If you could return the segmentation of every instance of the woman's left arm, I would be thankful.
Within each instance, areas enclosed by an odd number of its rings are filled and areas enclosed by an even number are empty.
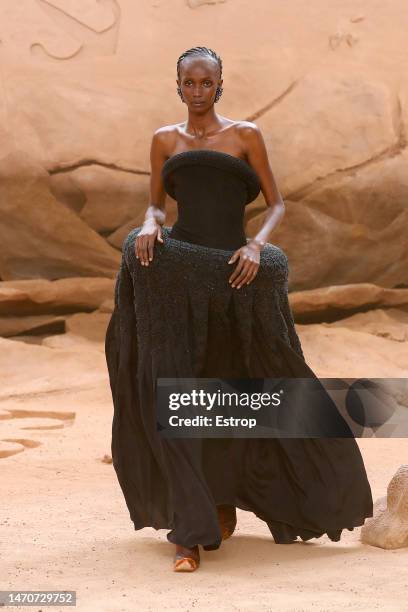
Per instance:
[[[242,247],[235,252],[228,263],[232,263],[239,258],[239,263],[229,279],[231,286],[239,288],[244,284],[249,284],[255,277],[259,268],[260,252],[267,241],[270,234],[280,223],[285,213],[285,206],[281,195],[279,191],[270,165],[264,140],[260,129],[254,123],[243,121],[238,129],[248,161],[259,177],[262,192],[267,208],[263,224],[255,236],[248,241],[247,245]]]
[[[248,161],[257,174],[260,180],[261,188],[266,204],[268,208],[264,223],[253,239],[262,242],[266,242],[271,232],[278,226],[284,215],[285,211],[285,206],[281,195],[277,187],[275,179],[268,159],[268,155],[263,137],[259,127],[252,123],[245,121],[239,131],[242,135],[242,139],[246,150]]]

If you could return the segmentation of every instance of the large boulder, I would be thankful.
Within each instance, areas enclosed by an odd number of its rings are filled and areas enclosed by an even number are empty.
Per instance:
[[[408,309],[408,289],[389,289],[369,283],[359,283],[355,284],[321,287],[317,289],[291,292],[289,296],[291,308],[298,322],[331,321],[344,318],[354,313],[382,307],[398,307]]]
[[[393,123],[393,95],[387,86],[380,81],[362,79],[360,75],[333,75],[320,69],[307,75],[299,81],[286,98],[263,114],[256,122],[262,130],[279,183],[280,192],[293,200],[293,195],[320,180],[340,171],[351,170],[385,152],[398,140]]]
[[[22,151],[14,151],[0,160],[0,193],[1,209],[0,240],[2,247],[0,253],[0,276],[3,280],[41,278],[55,279],[73,276],[92,276],[114,278],[122,256],[73,212],[56,200],[51,193],[48,173]]]
[[[78,311],[92,311],[97,309],[108,300],[113,298],[115,279],[87,277],[59,279],[53,281],[42,279],[35,279],[0,282],[0,316],[25,316],[30,315],[72,313]]]
[[[74,208],[84,222],[99,233],[105,235],[112,232],[135,217],[136,213],[144,213],[149,205],[149,189],[150,177],[149,173],[128,172],[91,164],[77,168],[69,172],[51,174],[51,188],[58,199],[62,199],[70,207]],[[79,210],[78,204],[79,198],[75,194],[74,188],[82,195],[83,203]]]
[[[408,547],[408,465],[401,465],[391,480],[387,488],[387,495],[376,500],[374,507],[374,513],[373,517],[367,520],[361,530],[361,541],[366,544],[386,549],[395,549]]]

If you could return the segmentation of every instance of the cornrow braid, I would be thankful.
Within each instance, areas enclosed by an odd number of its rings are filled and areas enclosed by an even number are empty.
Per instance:
[[[177,76],[179,81],[181,80],[180,69],[182,61],[186,58],[193,56],[207,56],[215,60],[218,64],[220,73],[219,78],[223,77],[222,76],[222,62],[221,58],[215,51],[210,48],[199,46],[188,49],[184,52],[180,56],[177,61]],[[214,102],[218,102],[218,101],[222,94],[223,88],[221,87],[217,87],[216,94]],[[183,101],[182,93],[180,87],[178,87],[177,92]]]
[[[222,75],[222,61],[220,57],[215,51],[209,48],[205,47],[197,46],[199,47],[194,47],[189,49],[180,55],[177,61],[177,76],[180,81],[180,65],[183,60],[188,57],[196,55],[206,55],[216,60],[219,66],[220,72],[220,79]]]

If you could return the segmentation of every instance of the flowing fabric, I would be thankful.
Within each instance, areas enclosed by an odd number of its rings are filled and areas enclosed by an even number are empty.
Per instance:
[[[217,549],[222,542],[216,506],[227,504],[252,512],[267,524],[276,543],[288,543],[327,535],[333,541],[339,540],[343,529],[351,530],[373,515],[373,500],[362,457],[354,438],[269,439],[233,438],[171,439],[162,437],[157,430],[155,417],[156,381],[157,377],[210,377],[231,378],[316,377],[305,361],[288,300],[288,258],[280,248],[268,242],[261,252],[260,266],[254,281],[236,290],[227,283],[233,268],[227,263],[234,251],[204,246],[172,238],[168,227],[163,228],[164,244],[155,241],[153,262],[143,267],[135,256],[134,243],[140,227],[131,231],[124,242],[122,260],[115,285],[115,306],[107,329],[105,348],[114,408],[112,428],[112,453],[113,463],[135,530],[148,526],[158,529],[169,529],[168,541],[190,547],[200,543],[207,550]]]

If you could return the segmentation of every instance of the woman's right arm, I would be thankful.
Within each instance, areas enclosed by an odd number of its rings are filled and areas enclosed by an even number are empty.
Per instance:
[[[154,245],[156,239],[163,243],[161,228],[165,220],[165,199],[166,195],[161,178],[161,169],[167,157],[165,150],[167,132],[165,128],[160,128],[154,133],[151,144],[150,155],[151,168],[150,183],[150,203],[146,211],[145,218],[140,231],[135,240],[135,253],[141,264],[148,266],[153,257]]]

